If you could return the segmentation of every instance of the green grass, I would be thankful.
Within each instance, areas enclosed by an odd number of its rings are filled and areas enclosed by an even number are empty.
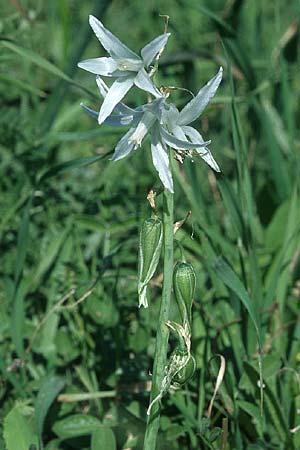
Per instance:
[[[124,9],[124,1],[0,1],[0,192],[0,450],[33,450],[31,444],[46,450],[89,450],[142,449],[143,444],[160,299],[162,264],[149,291],[148,310],[137,309],[137,262],[139,225],[152,213],[146,197],[150,189],[160,184],[151,162],[148,142],[128,160],[112,163],[108,158],[121,134],[106,126],[99,127],[80,109],[80,101],[99,109],[100,102],[93,76],[75,67],[80,59],[105,55],[86,22],[89,12],[97,16],[131,48],[136,50],[164,30],[164,19],[157,14],[170,14],[171,39],[160,62],[159,79],[161,84],[187,87],[195,93],[223,65],[225,78],[212,104],[195,124],[212,143],[211,149],[223,172],[217,176],[200,161],[175,164],[175,221],[182,220],[191,209],[191,216],[175,235],[175,262],[182,256],[196,268],[197,284],[193,313],[192,349],[198,366],[195,376],[181,391],[170,393],[163,399],[158,449],[296,450],[300,448],[299,413],[300,326],[299,321],[300,281],[300,199],[299,70],[300,32],[295,21],[299,14],[298,0],[282,1],[169,0],[150,2],[131,1]],[[219,370],[218,353],[226,359],[226,371],[208,420],[207,413]],[[127,96],[128,103],[134,107],[147,99],[142,93],[133,90]],[[262,416],[259,365],[259,340],[262,351],[264,396]],[[191,97],[180,89],[171,93],[172,100],[181,106]],[[179,314],[173,301],[170,318],[175,321]],[[162,215],[162,195],[157,196],[157,209]],[[169,353],[176,345],[171,338]]]

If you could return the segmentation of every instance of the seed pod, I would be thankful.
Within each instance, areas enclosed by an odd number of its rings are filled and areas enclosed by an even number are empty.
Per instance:
[[[183,385],[192,378],[196,369],[196,361],[193,355],[189,353],[189,358],[184,367],[183,367],[175,374],[173,378],[172,383],[175,387],[179,387]]]
[[[189,379],[193,374],[195,369],[195,365],[191,367],[190,362],[192,357],[194,361],[194,359],[190,353],[185,350],[182,350],[178,345],[172,353],[165,368],[165,374],[162,381],[158,395],[153,399],[148,408],[147,412],[148,416],[154,403],[158,401],[166,394],[170,387],[177,389]],[[181,374],[181,371],[183,371],[188,364],[188,367],[186,373]],[[181,375],[178,378],[177,376],[179,372]],[[191,370],[193,367],[193,371]]]
[[[178,262],[174,268],[173,279],[174,291],[176,300],[179,310],[183,325],[183,327],[187,325],[190,330],[191,327],[191,311],[194,294],[195,290],[196,282],[196,277],[195,272],[193,267],[190,263],[184,262]]]
[[[148,307],[147,295],[147,286],[153,276],[158,264],[160,257],[162,245],[162,239],[163,233],[161,220],[159,219],[148,218],[143,223],[140,230],[139,249],[138,287],[139,305],[140,306]]]

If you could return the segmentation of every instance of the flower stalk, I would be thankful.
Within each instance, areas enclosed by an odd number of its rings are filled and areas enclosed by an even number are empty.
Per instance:
[[[150,404],[156,398],[160,391],[162,383],[164,378],[167,359],[167,353],[169,334],[169,329],[167,325],[169,314],[172,287],[174,258],[173,255],[173,227],[174,217],[173,194],[165,188],[164,193],[163,220],[163,230],[164,236],[163,241],[164,257],[163,276],[164,274],[162,296],[158,323],[152,381],[152,386],[150,398]],[[160,419],[160,411],[161,407],[159,402],[155,402],[149,412],[144,442],[144,450],[155,450]]]
[[[138,286],[139,306],[147,307],[147,287],[157,267],[163,240],[164,258],[162,297],[158,322],[152,380],[152,385],[144,444],[144,450],[156,450],[160,418],[160,401],[170,388],[178,389],[191,378],[196,368],[195,360],[191,352],[191,311],[196,279],[193,267],[184,261],[175,266],[173,279],[174,258],[173,253],[173,208],[173,196],[174,190],[171,166],[172,156],[182,163],[186,157],[193,159],[202,158],[216,173],[221,171],[208,146],[211,141],[205,141],[199,131],[191,125],[202,113],[216,92],[222,80],[223,70],[221,66],[216,75],[207,82],[192,99],[180,110],[168,100],[172,87],[157,87],[152,78],[158,67],[158,61],[168,41],[170,34],[166,32],[145,45],[138,54],[132,51],[104,26],[97,18],[90,16],[89,21],[94,33],[109,56],[89,59],[78,63],[79,67],[96,75],[96,82],[103,101],[99,112],[82,105],[86,112],[101,124],[117,127],[130,127],[117,144],[111,160],[118,161],[134,153],[149,138],[153,164],[164,187],[163,225],[157,217],[144,222],[140,233]],[[134,85],[148,94],[148,103],[132,108],[121,101]],[[182,323],[169,321],[169,313],[173,280],[175,299],[177,303]],[[175,333],[178,343],[167,362],[168,339],[170,330]],[[112,82],[108,87],[101,77],[109,78]],[[154,60],[154,67],[150,66]]]

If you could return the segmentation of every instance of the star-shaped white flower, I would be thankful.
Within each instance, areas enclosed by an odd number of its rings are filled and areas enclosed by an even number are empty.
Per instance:
[[[111,159],[117,161],[127,156],[139,147],[147,134],[150,134],[151,140],[151,150],[153,163],[163,184],[170,192],[174,192],[172,175],[169,165],[168,147],[177,151],[190,151],[202,148],[209,144],[211,141],[193,143],[188,141],[186,138],[183,140],[170,133],[163,125],[163,118],[166,114],[165,110],[167,106],[164,95],[160,94],[160,97],[151,102],[134,109],[128,107],[122,103],[115,106],[113,114],[105,119],[104,123],[113,126],[122,126],[131,125],[129,131],[123,136],[115,147],[115,151]],[[109,92],[108,88],[101,78],[97,77],[97,83],[100,93],[105,99]],[[95,118],[99,115],[97,112],[82,105],[87,112]]]
[[[141,51],[141,57],[132,51],[107,29],[103,25],[98,19],[91,15],[89,15],[89,22],[98,39],[110,56],[106,57],[89,59],[78,63],[79,67],[90,72],[98,75],[116,78],[106,96],[99,113],[98,120],[99,124],[103,123],[134,84],[141,89],[148,92],[157,98],[161,95],[158,90],[153,84],[145,68],[149,66],[157,54],[160,53],[166,44],[170,34],[166,33],[159,36],[146,45]]]
[[[165,110],[163,117],[163,122],[169,131],[171,133],[177,138],[183,141],[190,142],[194,144],[203,144],[204,140],[199,132],[194,128],[187,125],[193,122],[199,117],[206,107],[211,99],[215,94],[218,87],[222,79],[223,70],[221,66],[218,72],[198,93],[180,112],[173,104],[169,104],[169,109]],[[207,146],[206,145],[202,147],[195,147],[196,151],[201,157],[211,168],[217,172],[220,172],[220,169]]]

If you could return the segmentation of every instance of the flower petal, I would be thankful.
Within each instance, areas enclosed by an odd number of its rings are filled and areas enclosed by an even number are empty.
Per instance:
[[[168,154],[164,147],[160,138],[159,132],[155,126],[151,135],[151,149],[153,164],[156,169],[163,184],[171,193],[174,193],[173,182],[171,171],[169,165],[169,159]]]
[[[168,145],[172,148],[173,148],[177,150],[192,150],[197,148],[204,147],[210,143],[210,141],[205,142],[201,143],[191,143],[187,141],[181,140],[175,137],[171,134],[166,131],[163,127],[160,127],[160,133],[162,138],[166,145]]]
[[[143,48],[141,51],[141,55],[146,67],[150,65],[155,56],[164,48],[170,35],[170,33],[166,33],[157,37],[145,46]]]
[[[94,74],[98,74],[103,76],[107,76],[109,77],[114,76],[114,72],[118,69],[117,64],[114,60],[114,59],[110,57],[111,58],[102,57],[104,58],[96,58],[85,60],[81,62],[78,63],[78,67],[79,67],[85,70]]]
[[[174,127],[173,126],[177,124],[179,116],[179,112],[175,105],[171,103],[170,104],[166,104],[162,111],[162,122],[166,127],[166,128],[170,130]]]
[[[222,78],[223,70],[221,66],[216,76],[211,79],[198,93],[196,97],[191,100],[182,110],[179,115],[178,125],[186,125],[196,120],[198,116],[202,113],[213,96],[214,96]]]
[[[105,119],[109,116],[116,106],[122,99],[126,94],[132,86],[134,81],[134,77],[128,76],[129,77],[118,78],[112,85],[105,97],[99,113],[98,122],[99,124],[103,123]]]
[[[140,59],[139,56],[132,51],[125,45],[115,36],[111,32],[105,28],[101,22],[94,16],[90,15],[89,18],[89,23],[98,39],[102,45],[107,51],[111,56],[116,56],[122,58]]]
[[[143,140],[146,136],[149,131],[154,124],[156,120],[156,118],[151,112],[147,111],[142,115],[142,117],[140,121],[139,121],[138,125],[134,131],[134,132],[130,138],[130,142],[132,142],[133,143],[135,148],[136,148],[141,145]]]
[[[142,117],[142,112],[137,118],[137,116],[129,115],[112,115],[106,118],[103,124],[116,127],[132,125],[137,123],[140,117]],[[88,107],[82,103],[79,105],[82,106],[85,111],[91,116],[96,119],[98,119],[98,117],[99,113]]]
[[[183,130],[183,127],[182,127],[178,125],[174,125],[170,130],[173,135],[178,139],[185,142],[189,142]]]
[[[101,78],[102,77],[98,76],[96,77],[96,81],[99,91],[100,91],[100,95],[104,98],[105,98],[109,90],[109,88],[106,84]]]
[[[98,119],[98,112],[97,112],[86,106],[82,103],[80,103],[80,106],[92,117],[96,119]]]
[[[129,140],[135,129],[133,126],[123,137],[122,137],[115,148],[115,151],[111,159],[113,161],[117,161],[124,158],[125,157],[132,152],[134,148],[134,144],[130,143]]]
[[[217,172],[221,172],[221,171],[217,163],[213,157],[209,149],[205,145],[205,148],[203,149],[196,150],[201,157],[211,168]],[[188,126],[183,126],[182,129],[191,140],[193,143],[200,142],[204,142],[204,141],[201,135],[197,130],[192,127]]]
[[[132,115],[110,115],[112,116],[107,117],[103,123],[103,124],[116,127],[132,125],[137,123],[138,119]]]
[[[151,79],[148,74],[143,67],[138,73],[135,78],[134,82],[136,86],[145,91],[151,93],[154,97],[158,98],[162,97],[162,95],[159,91],[154,85]]]
[[[133,115],[139,118],[142,116],[142,111],[139,111],[135,109],[133,109],[129,107],[123,103],[118,103],[115,108],[113,112],[124,115]],[[96,82],[102,97],[105,98],[109,90],[109,88],[106,84],[101,78],[102,77],[98,76],[96,78]]]

